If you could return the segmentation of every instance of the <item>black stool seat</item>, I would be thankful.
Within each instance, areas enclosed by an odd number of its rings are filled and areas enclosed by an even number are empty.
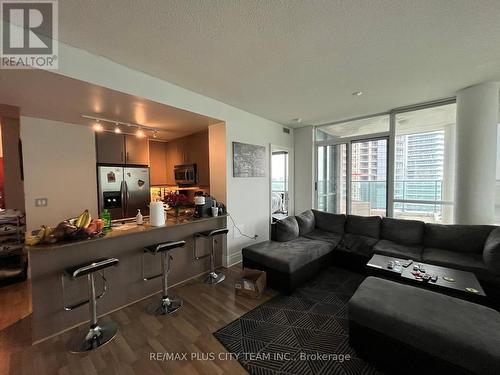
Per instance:
[[[102,258],[93,261],[75,266],[70,267],[65,269],[65,273],[72,278],[75,278],[87,275],[94,272],[113,266],[117,265],[120,261],[116,258]]]
[[[161,243],[145,247],[145,250],[152,253],[155,253],[167,251],[177,248],[182,247],[184,247],[186,243],[184,240],[180,240],[182,241],[173,241]]]
[[[201,232],[196,233],[197,236],[202,237],[211,237],[219,235],[227,234],[229,230],[226,228],[221,229],[212,230]]]

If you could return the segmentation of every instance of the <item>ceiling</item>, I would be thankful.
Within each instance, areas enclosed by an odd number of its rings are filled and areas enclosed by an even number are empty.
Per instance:
[[[59,2],[59,36],[62,41],[224,102],[275,121],[293,126],[321,123],[383,111],[393,108],[451,96],[461,88],[488,80],[500,80],[500,2],[496,0],[460,0],[454,1],[416,0],[333,0],[323,1],[189,0],[116,0],[96,1],[66,0]],[[363,91],[363,96],[352,96],[354,91]],[[302,123],[291,122],[295,118],[302,118]]]
[[[157,133],[157,138],[163,140],[174,139],[206,129],[209,125],[222,121],[211,118],[102,87],[41,70],[0,70],[0,103],[21,107],[21,115],[91,126],[95,122],[81,116],[88,115],[129,123],[133,123],[163,129]],[[135,129],[122,126],[122,132],[135,132]],[[101,123],[113,131],[114,124]],[[145,132],[148,136],[153,137],[152,133]]]

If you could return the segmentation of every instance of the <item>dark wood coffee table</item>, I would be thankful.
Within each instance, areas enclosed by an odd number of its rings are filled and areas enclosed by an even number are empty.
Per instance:
[[[432,290],[434,289],[446,294],[459,298],[483,304],[487,304],[487,300],[486,295],[476,276],[471,272],[453,269],[415,261],[408,267],[402,267],[407,260],[376,254],[368,261],[366,266],[370,274],[394,279],[405,283],[422,287]],[[426,281],[422,278],[415,275],[417,271],[413,269],[415,265],[421,265],[427,274],[437,276],[437,281]],[[401,265],[392,269],[387,268],[390,260]]]

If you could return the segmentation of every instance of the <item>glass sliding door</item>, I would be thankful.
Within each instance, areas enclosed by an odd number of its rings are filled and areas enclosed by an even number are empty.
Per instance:
[[[347,193],[346,195],[347,184],[346,180],[347,170],[347,144],[339,144],[335,145],[326,145],[317,147],[317,180],[316,184],[317,200],[317,209],[323,211],[335,213],[346,213]]]
[[[375,215],[382,216],[386,216],[387,204],[387,175],[388,139],[386,138],[358,141],[353,141],[351,144],[350,162],[351,168],[350,201],[351,213],[356,215],[369,216]]]
[[[317,209],[337,213],[350,213],[360,215],[378,215],[385,216],[387,208],[387,176],[388,140],[390,123],[388,114],[382,115],[323,126],[316,128],[317,162],[317,178],[316,183]]]

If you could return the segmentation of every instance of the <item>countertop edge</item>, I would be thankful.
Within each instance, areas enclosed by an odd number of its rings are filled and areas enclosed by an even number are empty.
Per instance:
[[[135,227],[131,229],[112,232],[113,235],[99,237],[77,241],[51,244],[46,244],[30,246],[25,245],[25,249],[30,253],[53,251],[77,245],[93,243],[97,241],[101,241],[122,238],[126,236],[130,236],[147,233],[151,231],[163,230],[177,227],[187,225],[199,223],[228,217],[227,213],[219,216],[212,216],[203,218],[195,219],[191,221],[172,223],[167,221],[167,225],[154,227],[147,224]]]

